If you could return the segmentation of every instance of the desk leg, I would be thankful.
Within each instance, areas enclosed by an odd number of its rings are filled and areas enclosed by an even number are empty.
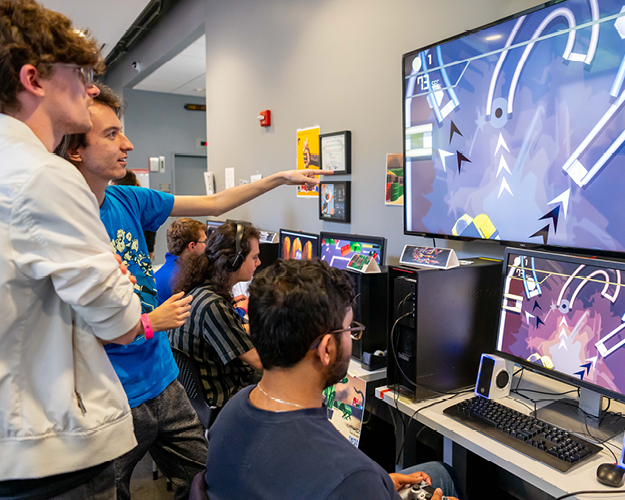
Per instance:
[[[458,484],[460,491],[467,492],[467,450],[463,447],[453,442],[450,438],[444,437],[444,462],[452,466],[457,476]]]
[[[417,446],[416,437],[417,429],[419,425],[413,421],[410,425],[410,417],[393,408],[391,412],[394,420],[396,436],[396,454],[402,449],[401,455],[400,455],[396,465],[396,471],[400,471],[417,463],[417,455],[416,450]]]
[[[453,442],[450,438],[443,436],[443,461],[447,464],[453,467]]]

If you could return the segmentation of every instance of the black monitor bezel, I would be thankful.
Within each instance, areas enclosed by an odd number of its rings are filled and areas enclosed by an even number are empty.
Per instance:
[[[219,227],[226,223],[226,221],[210,220],[209,218],[206,222],[206,233],[207,237],[210,237],[213,232]]]
[[[402,113],[401,117],[404,176],[406,171],[406,144],[405,111],[406,98],[405,93],[406,86],[405,59],[425,50],[477,33],[481,31],[566,1],[568,0],[551,0],[546,2],[492,22],[411,51],[402,55]],[[405,193],[403,209],[403,230],[405,235],[468,242],[482,242],[502,246],[508,246],[525,249],[550,250],[561,252],[571,249],[571,247],[512,240],[496,240],[462,236],[455,236],[451,234],[435,233],[419,231],[411,231],[407,229],[407,212],[408,208],[407,197]],[[614,256],[622,256],[623,252],[611,250],[575,247],[574,251],[579,254]],[[405,190],[408,184],[404,183]]]
[[[386,251],[386,238],[381,236],[370,236],[354,234],[326,232],[320,232],[319,247],[319,254],[321,259],[322,242],[325,237],[328,237],[334,239],[340,239],[347,240],[351,242],[356,242],[377,244],[381,244],[380,266],[385,265]]]
[[[613,261],[609,261],[601,259],[592,259],[561,253],[526,250],[513,247],[505,249],[503,263],[502,261],[500,288],[500,300],[498,306],[498,312],[497,331],[495,337],[495,344],[494,353],[499,356],[514,362],[522,367],[577,387],[587,389],[621,402],[625,402],[625,395],[611,390],[595,384],[584,381],[558,371],[549,369],[535,364],[516,356],[502,351],[497,348],[499,339],[502,311],[504,287],[507,274],[507,267],[510,254],[569,262],[581,264],[594,265],[601,263],[607,264],[609,268],[619,269],[625,272],[625,262]]]
[[[320,250],[320,243],[321,241],[320,234],[314,233],[310,233],[302,231],[280,228],[279,231],[279,240],[278,255],[280,259],[282,258],[283,242],[282,236],[283,232],[287,232],[300,235],[305,237],[312,238],[317,238],[317,243],[315,250],[316,254],[313,258],[318,258]]]

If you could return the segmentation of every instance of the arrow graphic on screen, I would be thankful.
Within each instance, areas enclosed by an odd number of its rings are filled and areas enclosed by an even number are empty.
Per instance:
[[[557,226],[560,208],[559,204],[551,211],[539,219],[540,220],[551,218],[553,220],[554,228],[554,234],[557,230]]]
[[[461,165],[463,161],[465,161],[471,163],[471,160],[470,160],[463,155],[463,154],[458,151],[457,150],[457,155],[458,171],[460,174],[461,170]]]
[[[548,236],[549,225],[547,225],[529,237],[531,238],[535,237],[542,236],[544,244],[547,244]]]
[[[451,121],[450,134],[449,143],[451,143],[454,133],[456,133],[461,136],[463,136],[463,135],[452,120]]]

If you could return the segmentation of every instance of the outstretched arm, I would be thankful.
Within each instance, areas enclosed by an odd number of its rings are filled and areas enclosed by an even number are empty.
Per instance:
[[[290,170],[276,173],[252,183],[233,187],[213,195],[201,196],[176,196],[171,216],[218,216],[235,208],[281,185],[305,185],[310,189],[319,184],[319,180],[314,176],[321,175],[331,175],[333,171],[317,170]]]

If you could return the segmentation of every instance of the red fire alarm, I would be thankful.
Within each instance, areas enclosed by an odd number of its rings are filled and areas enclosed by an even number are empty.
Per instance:
[[[260,112],[260,114],[257,118],[260,120],[260,124],[262,127],[266,127],[271,125],[271,111],[269,110],[265,110]]]

